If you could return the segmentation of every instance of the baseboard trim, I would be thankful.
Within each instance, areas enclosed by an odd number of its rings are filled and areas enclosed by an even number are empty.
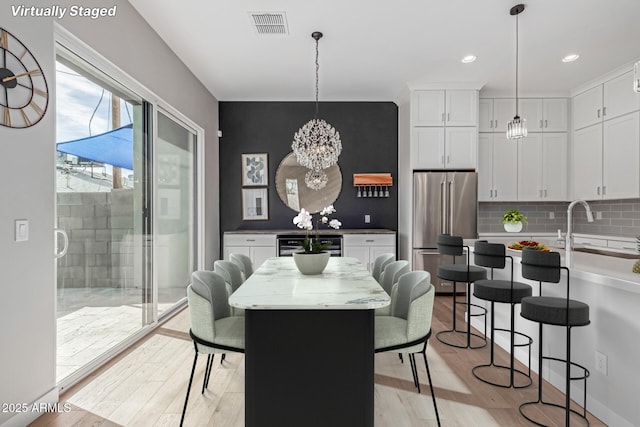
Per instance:
[[[2,424],[1,427],[22,427],[31,423],[46,412],[50,412],[54,410],[64,411],[63,407],[54,407],[59,400],[59,395],[58,388],[55,387],[34,401],[28,404],[27,411],[18,413]]]

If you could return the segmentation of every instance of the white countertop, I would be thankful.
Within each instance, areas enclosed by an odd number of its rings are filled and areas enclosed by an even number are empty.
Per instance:
[[[609,256],[573,251],[572,255],[573,259],[570,269],[571,278],[579,278],[590,282],[594,282],[605,286],[639,294],[640,292],[640,274],[636,274],[632,272],[633,264],[638,260],[630,259],[626,259]],[[507,254],[514,257],[514,262],[520,263],[521,259],[521,251],[507,249]],[[551,247],[552,251],[560,253],[562,265],[565,265],[565,251],[559,248]],[[472,248],[475,240],[464,240]],[[482,237],[491,242],[491,237]]]
[[[307,310],[338,309],[373,309],[388,306],[391,299],[358,259],[346,257],[331,257],[325,271],[319,275],[302,275],[297,269],[292,257],[269,258],[229,298],[229,304],[234,307],[245,309],[300,309]]]

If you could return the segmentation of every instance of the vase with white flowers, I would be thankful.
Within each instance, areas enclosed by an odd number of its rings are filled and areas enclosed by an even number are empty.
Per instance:
[[[330,243],[323,243],[319,237],[319,225],[322,223],[334,229],[339,229],[342,224],[338,219],[329,219],[329,216],[335,213],[336,211],[333,205],[329,205],[320,212],[320,217],[316,220],[315,227],[315,237],[310,237],[308,233],[314,229],[313,216],[302,207],[300,213],[293,218],[293,222],[297,227],[306,230],[306,236],[302,246],[303,252],[298,252],[293,254],[296,265],[301,273],[308,275],[321,274],[329,261],[330,253],[325,250]]]

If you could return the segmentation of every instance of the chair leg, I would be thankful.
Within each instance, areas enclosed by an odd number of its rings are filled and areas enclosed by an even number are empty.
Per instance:
[[[437,406],[436,399],[431,378],[429,366],[426,355],[426,349],[422,352],[425,364],[431,394],[435,412],[437,420],[438,427],[442,426],[441,425]]]
[[[414,363],[412,359],[410,353],[409,355],[409,359],[412,376],[415,388],[416,387],[418,386],[418,384],[416,380],[415,370]]]
[[[209,354],[207,357],[207,360],[205,368],[203,381],[202,392],[200,393],[204,394],[205,389],[208,385],[208,378],[210,370],[210,368],[212,364],[212,358],[213,354]]]
[[[410,361],[411,360],[414,371],[415,384],[418,389],[418,392],[420,395],[421,391],[418,372],[416,363],[415,359],[415,355],[416,354],[413,353],[409,354]]]
[[[192,384],[193,379],[197,361],[198,355],[197,348],[196,350],[193,363],[193,364],[189,381],[183,409],[180,423],[180,427],[184,426],[183,425],[184,420],[186,412],[190,391]]]
[[[403,362],[404,364],[403,357],[402,353],[398,353],[399,358],[402,364]]]
[[[221,364],[222,364],[226,357],[226,355],[224,352],[221,357],[220,365]]]
[[[571,326],[567,326],[566,349],[566,381],[565,389],[566,401],[565,403],[566,407],[566,426],[568,427],[570,424],[570,399],[571,369]]]

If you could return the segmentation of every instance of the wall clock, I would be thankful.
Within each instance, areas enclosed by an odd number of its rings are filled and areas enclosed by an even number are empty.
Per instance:
[[[0,27],[0,124],[5,127],[18,128],[26,128],[34,125],[40,121],[46,113],[49,97],[47,83],[39,63],[23,43],[9,32]]]

